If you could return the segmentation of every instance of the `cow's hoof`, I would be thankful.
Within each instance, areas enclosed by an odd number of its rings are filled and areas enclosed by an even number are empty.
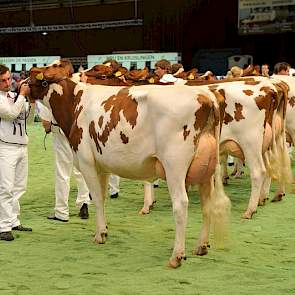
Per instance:
[[[184,254],[180,254],[178,255],[174,258],[172,258],[169,260],[168,267],[172,268],[176,268],[181,266],[181,261],[182,259],[186,260],[186,258]]]
[[[139,211],[139,215],[145,215],[150,213],[150,210],[145,208],[143,208]]]
[[[267,198],[263,198],[265,199],[259,200],[258,206],[264,206],[266,202]]]
[[[281,193],[279,194],[278,194],[273,198],[271,202],[277,202],[282,201],[282,200],[285,195],[285,193]]]
[[[106,242],[107,232],[103,232],[96,234],[93,240],[94,243],[97,244],[104,244]]]
[[[193,255],[202,256],[206,255],[208,254],[208,250],[207,248],[211,246],[209,245],[202,245],[204,246],[200,246],[195,250],[193,251]]]
[[[223,184],[224,185],[228,185],[228,181],[229,177],[223,178],[223,182],[222,180]]]
[[[244,213],[243,218],[246,219],[252,219],[252,217],[255,212],[253,212],[248,210]]]

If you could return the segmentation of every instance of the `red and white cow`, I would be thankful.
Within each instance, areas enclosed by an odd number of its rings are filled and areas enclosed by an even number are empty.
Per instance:
[[[287,151],[283,142],[286,105],[286,96],[283,85],[280,82],[275,85],[268,80],[259,81],[251,78],[244,81],[224,82],[215,83],[210,85],[196,86],[190,86],[197,90],[202,89],[208,89],[218,96],[222,96],[225,99],[224,120],[220,137],[220,151],[225,163],[228,154],[239,158],[246,161],[250,171],[251,181],[251,194],[248,207],[244,214],[244,218],[251,218],[254,212],[256,212],[258,204],[263,204],[268,195],[270,183],[270,177],[277,180],[282,183],[291,181],[291,174],[290,163],[287,156]],[[193,82],[189,85],[196,85]]]
[[[195,252],[198,256],[207,254],[210,222],[216,225],[220,231],[225,229],[229,205],[229,200],[223,191],[218,163],[219,121],[219,107],[212,93],[183,86],[168,86],[164,88],[151,86],[125,87],[117,87],[86,85],[69,80],[60,66],[51,66],[40,68],[31,68],[29,82],[32,100],[41,99],[47,107],[51,108],[55,119],[67,137],[74,153],[77,164],[86,181],[96,208],[96,232],[94,240],[97,243],[106,243],[107,229],[104,213],[104,203],[107,191],[108,175],[112,173],[126,178],[152,181],[160,177],[166,179],[172,202],[176,228],[174,248],[169,263],[170,267],[178,267],[185,256],[185,230],[187,219],[188,199],[185,184],[199,184],[203,218],[203,224]],[[213,175],[217,166],[216,175],[213,182]]]
[[[270,153],[269,158],[273,165],[272,166],[273,173],[278,181],[278,187],[275,196],[272,200],[274,202],[281,201],[284,195],[285,195],[286,185],[291,183],[293,178],[290,166],[290,160],[286,146],[286,135],[295,139],[295,122],[294,118],[295,112],[294,106],[295,94],[295,78],[287,75],[275,75],[269,78],[260,76],[257,76],[250,78],[254,81],[270,82],[274,85],[278,93],[281,104],[274,112],[274,125],[275,135],[273,136],[275,143],[274,153]],[[265,183],[265,192],[269,191],[270,184],[271,180],[269,178]],[[260,204],[264,203],[264,199],[260,199]],[[265,199],[267,199],[267,195],[266,193]]]

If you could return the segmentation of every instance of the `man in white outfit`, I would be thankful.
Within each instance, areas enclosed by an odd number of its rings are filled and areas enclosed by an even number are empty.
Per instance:
[[[120,177],[116,175],[111,174],[109,180],[109,190],[110,198],[117,198],[119,197],[120,185]]]
[[[26,118],[28,111],[28,107],[26,110],[26,101],[25,96],[29,94],[30,90],[28,84],[23,84],[20,88],[18,97],[11,91],[12,81],[10,70],[4,65],[0,64],[0,164],[0,240],[10,241],[15,240],[11,230],[26,231],[32,231],[32,228],[22,226],[19,219],[20,211],[19,199],[25,192],[27,187],[28,165],[28,156],[27,151],[28,137],[26,133]]]
[[[55,158],[55,171],[56,175],[55,180],[55,206],[53,215],[48,216],[49,219],[65,222],[69,221],[69,211],[68,200],[70,189],[70,178],[73,170],[76,179],[78,190],[76,205],[80,210],[79,215],[81,219],[86,219],[89,217],[88,210],[88,205],[90,201],[88,188],[82,175],[73,165],[73,154],[67,139],[63,132],[54,121],[52,114],[41,102],[37,102],[37,110],[42,119],[42,123],[46,133],[52,132],[53,136],[53,146]]]

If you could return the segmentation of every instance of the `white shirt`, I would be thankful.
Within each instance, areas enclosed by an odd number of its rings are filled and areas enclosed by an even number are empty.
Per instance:
[[[28,143],[28,139],[26,131],[26,113],[25,96],[19,95],[15,103],[14,98],[16,94],[12,92],[8,92],[0,91],[0,141],[8,143],[18,144],[22,145],[26,145]]]
[[[14,98],[15,94],[11,92],[8,92],[0,91],[0,118],[7,120],[13,120],[17,118],[20,113],[23,109],[25,102],[25,97],[21,95],[20,95],[15,103],[13,103]],[[7,93],[9,94],[11,98],[7,98]]]

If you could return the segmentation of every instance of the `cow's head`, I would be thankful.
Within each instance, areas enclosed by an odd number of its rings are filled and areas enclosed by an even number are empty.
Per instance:
[[[147,80],[147,79],[149,76],[149,71],[147,67],[144,67],[146,68],[140,70],[134,69],[136,70],[131,70],[125,74],[125,78],[128,80],[135,81],[133,82],[143,81]]]
[[[45,95],[47,94],[49,87],[50,84],[59,82],[66,79],[68,77],[68,73],[66,69],[60,64],[52,64],[52,65],[44,67],[34,67],[30,69],[29,78],[28,83],[31,89],[30,97],[30,100],[34,101],[38,99],[42,100]]]

